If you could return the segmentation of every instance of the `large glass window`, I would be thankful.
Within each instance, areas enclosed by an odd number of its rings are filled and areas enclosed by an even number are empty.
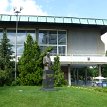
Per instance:
[[[39,39],[38,40],[39,44],[57,44],[57,32],[55,31],[44,31],[42,29],[39,33]]]
[[[3,30],[2,29],[0,29],[0,42],[1,42],[1,40],[3,36]],[[2,44],[0,43],[0,44]]]
[[[51,51],[51,55],[57,55],[55,54],[64,55],[66,54],[67,45],[66,40],[67,36],[66,31],[56,30],[40,30],[39,33],[38,41],[39,45],[41,48],[41,50],[43,50],[47,47],[49,46],[53,47],[53,50]]]
[[[61,45],[66,45],[66,32],[64,31],[58,31],[58,44]]]
[[[66,52],[65,48],[67,47],[63,46],[59,46],[58,49],[60,55],[65,55],[65,50]]]
[[[38,43],[41,44],[48,44],[49,40],[48,42],[48,36],[47,31],[45,31],[41,30],[40,32],[39,30],[39,34]]]
[[[36,30],[18,30],[17,35],[17,55],[19,56],[23,53],[24,47],[24,43],[26,40],[27,35],[30,34],[34,40],[36,40],[35,31]],[[8,29],[7,31],[7,35],[10,40],[10,42],[13,46],[13,48],[12,48],[15,53],[15,44],[16,34],[16,30],[15,29],[13,30]]]
[[[49,44],[57,44],[57,32],[55,31],[49,31]]]

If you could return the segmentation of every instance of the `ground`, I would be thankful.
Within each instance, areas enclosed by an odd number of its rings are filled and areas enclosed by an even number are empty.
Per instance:
[[[96,88],[74,87],[61,87],[57,89],[59,90],[53,91],[45,91],[41,90],[41,87],[31,86],[13,86],[9,87],[0,87],[0,107],[106,107],[107,103],[107,88]]]

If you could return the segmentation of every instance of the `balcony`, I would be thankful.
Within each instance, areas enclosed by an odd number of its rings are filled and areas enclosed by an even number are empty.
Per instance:
[[[105,56],[98,56],[96,55],[97,56],[92,55],[94,56],[90,55],[91,56],[87,55],[88,56],[84,55],[85,56],[81,55],[80,56],[78,55],[70,55],[68,56],[60,56],[59,55],[61,64],[92,64],[90,65],[94,64],[92,65],[97,64],[107,64],[107,57]],[[56,56],[51,56],[52,63],[54,61],[54,57]]]

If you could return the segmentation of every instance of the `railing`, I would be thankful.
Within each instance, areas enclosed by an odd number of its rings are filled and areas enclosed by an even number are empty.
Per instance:
[[[60,62],[64,64],[73,64],[71,63],[76,64],[107,64],[107,57],[105,56],[59,56],[60,58]],[[51,56],[51,59],[54,63],[54,57],[56,56]]]
[[[107,25],[107,19],[100,19],[88,18],[84,18],[70,17],[64,17],[50,16],[37,16],[29,15],[31,16],[25,15],[19,15],[18,17],[18,21],[23,22],[23,21],[28,22],[40,22],[55,23],[69,23],[80,24],[84,24],[99,25]],[[13,15],[0,14],[0,21],[16,21],[16,17],[17,16]]]

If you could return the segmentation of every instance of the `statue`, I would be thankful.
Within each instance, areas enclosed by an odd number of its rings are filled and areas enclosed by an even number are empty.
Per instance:
[[[43,89],[46,90],[52,90],[54,86],[54,76],[53,78],[54,74],[53,70],[51,70],[52,62],[50,57],[50,53],[48,51],[45,57],[44,55],[43,62],[44,67],[43,74],[43,84],[42,82],[43,86]]]
[[[43,59],[44,70],[50,70],[51,69],[52,61],[51,63],[50,53],[48,51],[46,55]]]
[[[44,68],[43,75],[43,79],[46,79],[46,70],[50,70],[51,69],[52,61],[51,63],[50,53],[48,51],[45,57],[44,55],[43,62]]]

